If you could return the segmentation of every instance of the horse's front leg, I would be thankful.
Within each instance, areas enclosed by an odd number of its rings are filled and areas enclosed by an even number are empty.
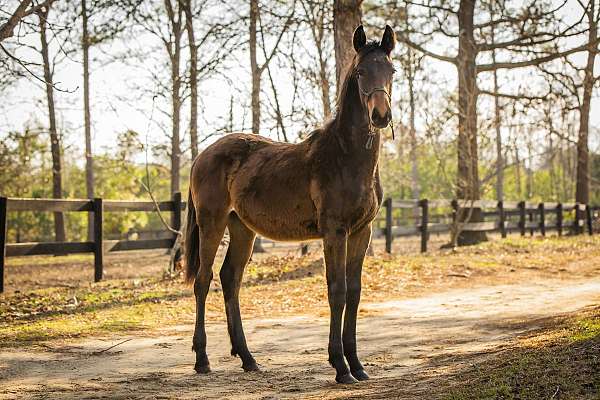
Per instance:
[[[341,330],[342,316],[346,299],[346,264],[347,242],[347,232],[340,226],[334,226],[327,230],[323,240],[327,282],[328,286],[328,297],[330,308],[330,330],[328,350],[329,354],[329,362],[336,370],[336,381],[339,383],[354,383],[358,381],[351,375],[344,359],[344,352],[341,334]]]
[[[357,356],[356,333],[356,329],[357,313],[360,300],[361,290],[361,277],[363,261],[371,238],[371,224],[350,236],[348,242],[348,258],[346,272],[346,284],[347,288],[343,335],[343,345],[345,356],[348,362],[352,376],[359,380],[367,380],[369,378]]]

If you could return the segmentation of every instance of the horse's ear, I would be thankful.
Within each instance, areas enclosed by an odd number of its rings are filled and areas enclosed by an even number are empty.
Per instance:
[[[395,34],[392,28],[388,25],[387,24],[381,41],[380,47],[389,55],[391,53],[395,46],[396,41],[395,36]]]
[[[353,36],[353,45],[356,52],[357,52],[364,46],[365,46],[367,39],[362,25],[361,25],[356,28],[356,29]]]

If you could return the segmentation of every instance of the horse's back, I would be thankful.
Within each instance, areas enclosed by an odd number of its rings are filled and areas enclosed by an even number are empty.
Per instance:
[[[293,144],[277,142],[257,135],[236,133],[223,137],[204,150],[195,161],[192,169],[191,186],[195,204],[199,203],[207,209],[226,207],[236,211],[241,220],[252,229],[265,236],[280,240],[301,240],[318,237],[315,208],[310,196],[310,164],[305,143]]]

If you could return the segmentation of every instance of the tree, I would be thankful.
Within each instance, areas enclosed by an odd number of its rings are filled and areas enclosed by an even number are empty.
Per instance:
[[[185,14],[185,26],[187,34],[190,57],[189,73],[190,89],[190,141],[192,160],[194,160],[198,153],[198,54],[198,48],[196,43],[193,19],[193,11],[192,0],[180,0]]]
[[[590,166],[589,157],[589,124],[593,86],[597,79],[594,75],[594,68],[596,56],[598,53],[598,24],[600,21],[600,6],[597,5],[595,0],[590,0],[586,6],[580,1],[587,19],[589,27],[588,32],[588,39],[586,48],[587,54],[587,60],[584,71],[582,98],[578,108],[579,114],[579,125],[577,147],[577,157],[576,190],[575,201],[581,204],[589,204],[590,200]],[[578,210],[578,218],[583,219],[582,211]]]
[[[83,88],[84,110],[84,125],[85,147],[85,155],[86,163],[85,167],[86,175],[86,192],[87,198],[94,199],[94,182],[93,159],[91,129],[90,100],[90,87],[89,56],[90,40],[88,26],[88,21],[87,0],[81,0],[82,26],[82,39],[83,61]],[[88,213],[88,241],[93,238],[94,227],[93,225],[94,217],[92,213]]]
[[[261,38],[264,60],[260,65],[258,59],[257,47],[259,43],[258,35],[264,35],[264,32],[258,29],[261,16],[261,8],[258,0],[250,0],[249,25],[249,49],[252,85],[251,92],[252,126],[252,133],[256,134],[260,134],[261,112],[261,104],[260,100],[261,86],[261,78],[263,73],[268,67],[271,61],[277,52],[280,43],[293,20],[295,5],[295,0],[290,8],[290,13],[286,18],[276,38],[273,46],[269,52],[265,47],[264,36]]]
[[[600,20],[600,6],[596,0],[590,0],[585,3],[581,1],[577,1],[583,10],[584,17],[587,23],[587,37],[585,49],[586,61],[584,65],[580,65],[575,61],[566,56],[552,65],[542,65],[538,68],[544,73],[556,97],[563,100],[564,108],[568,112],[572,111],[577,114],[578,126],[576,144],[575,191],[575,201],[581,204],[590,204],[590,179],[589,124],[591,111],[593,88],[598,79],[594,73],[594,66],[598,52],[598,24]],[[577,210],[577,219],[585,219],[583,210]]]
[[[423,55],[417,52],[409,46],[406,46],[405,51],[398,56],[404,73],[404,77],[408,85],[409,109],[409,122],[408,126],[409,134],[411,169],[411,197],[414,199],[419,199],[421,195],[419,174],[418,167],[418,144],[416,130],[416,94],[417,96],[415,85],[417,79],[417,75],[421,72],[422,68]],[[405,28],[408,24],[409,17],[406,9],[400,9],[400,22]],[[419,211],[415,209],[415,214]]]
[[[458,125],[457,148],[457,198],[469,201],[479,200],[481,195],[479,174],[477,120],[477,101],[480,93],[490,94],[494,92],[480,92],[477,83],[477,76],[481,73],[488,73],[503,69],[513,69],[539,65],[588,49],[588,44],[573,47],[559,51],[556,47],[558,38],[577,36],[582,33],[577,23],[561,27],[557,26],[558,16],[565,4],[555,8],[548,3],[523,4],[515,11],[515,7],[509,7],[503,2],[491,2],[497,11],[490,16],[481,13],[487,20],[480,19],[476,24],[474,18],[477,3],[482,3],[486,10],[488,6],[485,1],[461,0],[456,10],[446,0],[438,4],[408,3],[417,7],[424,8],[432,19],[430,32],[421,32],[421,36],[429,38],[439,35],[458,41],[458,50],[456,56],[450,56],[433,52],[411,38],[411,31],[403,32],[400,36],[404,43],[428,56],[455,65],[458,75]],[[461,232],[456,243],[460,245],[476,243],[486,239],[484,232]],[[506,54],[509,61],[493,61],[489,63],[477,63],[477,59],[485,59],[485,55],[495,51],[501,51]],[[476,222],[483,221],[481,209],[469,209],[460,213],[461,217]],[[504,38],[493,41],[489,40],[489,30],[497,32],[502,28]],[[527,58],[516,61],[511,60],[515,54],[522,58],[522,54],[533,54]],[[457,21],[457,27],[451,22],[454,17]]]
[[[47,101],[49,124],[49,130],[51,143],[52,165],[52,187],[53,197],[57,199],[62,198],[62,174],[61,151],[61,143],[57,130],[52,67],[49,54],[49,50],[47,34],[47,22],[51,7],[49,5],[38,10],[41,50],[43,62],[43,68]],[[54,212],[55,241],[63,243],[66,239],[64,217],[61,212]]]
[[[358,26],[362,24],[362,12],[361,7],[363,0],[334,0],[333,12],[334,45],[336,64],[336,71],[337,93],[339,94],[340,87],[346,71],[345,70],[350,64],[354,55],[354,51],[352,41],[354,31]]]
[[[32,0],[21,0],[15,10],[4,24],[0,25],[0,42],[14,35],[14,30],[21,21],[28,16],[35,14],[50,7],[55,0],[47,0],[40,3],[32,4]]]
[[[165,42],[165,48],[169,56],[171,71],[171,104],[172,108],[171,153],[171,193],[180,192],[180,171],[181,159],[180,136],[181,108],[182,104],[180,62],[181,64],[181,40],[183,32],[183,8],[179,2],[173,3],[169,0],[165,0],[164,4],[168,19],[169,27],[169,40]]]
[[[321,98],[324,118],[328,118],[331,114],[330,91],[330,83],[326,50],[326,35],[329,33],[327,28],[330,24],[328,17],[330,13],[330,3],[325,1],[300,0],[304,11],[306,25],[308,25],[313,42],[317,53],[318,71],[318,76],[317,85],[321,92]]]

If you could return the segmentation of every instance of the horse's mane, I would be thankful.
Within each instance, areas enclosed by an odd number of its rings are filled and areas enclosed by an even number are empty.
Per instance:
[[[349,116],[351,99],[349,93],[356,88],[357,84],[355,73],[356,68],[364,58],[364,57],[372,52],[380,49],[380,42],[375,40],[367,42],[354,56],[351,63],[347,66],[338,96],[336,100],[336,109],[333,116],[321,126],[310,132],[307,137],[308,140],[315,139],[319,136],[324,135],[333,136],[336,134],[341,123]],[[327,135],[331,133],[333,135]]]

